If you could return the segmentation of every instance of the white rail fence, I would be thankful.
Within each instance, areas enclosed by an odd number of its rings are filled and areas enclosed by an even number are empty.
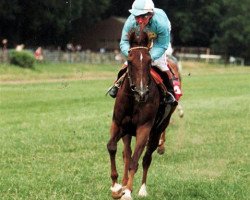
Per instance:
[[[176,53],[175,54],[178,59],[181,60],[189,60],[202,61],[211,63],[225,63],[225,59],[223,56],[216,54],[210,48],[202,47],[178,47],[175,49]],[[243,58],[230,56],[229,59],[229,64],[234,65],[242,65],[242,67],[245,63],[245,62]]]
[[[123,56],[118,52],[108,52],[102,53],[98,52],[86,51],[71,52],[67,51],[55,50],[43,50],[43,61],[48,62],[56,62],[61,63],[59,62],[78,63],[102,64],[117,63],[122,63],[124,60]],[[0,63],[3,62],[8,62],[8,52],[4,52],[0,49]],[[35,52],[31,50],[30,50],[33,54]]]
[[[80,63],[99,64],[122,63],[126,60],[118,51],[101,53],[99,52],[93,52],[88,50],[86,51],[80,51],[74,52],[58,50],[43,50],[43,60],[46,62],[57,62]],[[219,55],[210,54],[210,50],[204,49],[199,48],[199,51],[184,50],[175,52],[175,56],[180,60],[187,60],[200,61],[212,63],[224,63],[225,61],[223,57]],[[243,58],[234,57],[230,56],[229,60],[229,64],[236,65],[245,65]],[[0,63],[4,62],[8,62],[8,52],[0,50]],[[29,50],[33,53],[35,51]]]

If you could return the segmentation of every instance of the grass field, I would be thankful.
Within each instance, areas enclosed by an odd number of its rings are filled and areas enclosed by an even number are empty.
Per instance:
[[[109,158],[106,146],[108,140],[114,100],[105,95],[106,89],[113,83],[117,70],[117,66],[109,66],[73,64],[46,64],[35,66],[35,69],[21,69],[17,67],[0,64],[0,199],[59,199],[106,200],[111,199],[109,188],[111,184]],[[155,152],[148,177],[148,188],[149,196],[144,200],[181,200],[200,199],[245,200],[250,198],[250,160],[249,156],[250,148],[250,67],[228,67],[212,64],[183,62],[183,85],[184,95],[181,101],[185,111],[184,118],[180,119],[175,113],[167,133],[166,152],[162,157]],[[139,170],[136,175],[133,195],[134,199],[138,199],[137,195],[140,185],[142,171],[140,162]],[[117,154],[120,179],[122,175],[122,144],[120,143]]]

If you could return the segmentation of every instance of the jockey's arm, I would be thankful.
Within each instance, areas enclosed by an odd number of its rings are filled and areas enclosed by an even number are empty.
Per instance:
[[[120,44],[120,48],[122,53],[125,57],[128,57],[128,52],[130,48],[129,39],[128,41],[129,36],[128,35],[131,29],[133,28],[134,18],[131,14],[128,19],[126,21],[123,28],[122,33]]]
[[[161,57],[165,52],[167,49],[170,42],[170,31],[168,26],[167,28],[165,24],[164,26],[159,26],[158,28],[159,30],[157,34],[157,38],[154,41],[154,43],[152,49],[151,48],[150,53],[152,60],[153,61],[154,61]]]

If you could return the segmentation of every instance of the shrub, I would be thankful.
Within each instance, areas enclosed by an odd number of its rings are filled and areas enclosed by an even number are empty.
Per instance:
[[[28,68],[32,68],[35,62],[35,59],[32,53],[28,51],[22,50],[24,51],[18,51],[12,50],[14,51],[10,51],[10,55],[9,56],[11,65],[12,64],[17,65],[21,67]]]

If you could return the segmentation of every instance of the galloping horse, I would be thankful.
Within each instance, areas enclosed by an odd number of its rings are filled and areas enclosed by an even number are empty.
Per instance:
[[[161,100],[161,93],[155,81],[150,72],[151,68],[151,58],[147,47],[149,42],[148,36],[146,32],[142,31],[138,33],[134,31],[130,33],[129,39],[130,47],[128,59],[128,63],[127,72],[117,95],[115,103],[109,141],[107,147],[110,156],[111,168],[111,174],[112,184],[111,189],[113,198],[124,200],[131,200],[132,198],[131,193],[133,189],[133,180],[138,168],[138,161],[146,146],[146,151],[142,161],[143,171],[142,184],[139,192],[139,196],[147,196],[146,186],[146,182],[148,170],[151,163],[153,153],[157,148],[161,133],[169,124],[170,118],[176,107],[176,105],[162,105]],[[118,182],[118,173],[116,167],[116,161],[117,143],[122,138],[124,145],[123,153],[124,167],[124,171],[121,186]],[[132,136],[136,136],[136,141],[133,154],[132,155],[131,144]]]

